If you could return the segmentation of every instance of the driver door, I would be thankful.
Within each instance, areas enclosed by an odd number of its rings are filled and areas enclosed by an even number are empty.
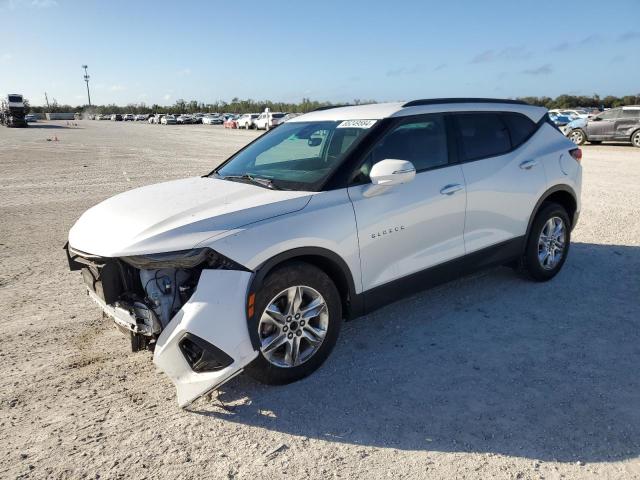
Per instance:
[[[612,109],[598,115],[598,116],[588,122],[587,127],[587,135],[588,139],[597,140],[602,140],[611,139],[614,137],[615,129],[615,123],[620,111],[619,109]]]
[[[465,184],[460,165],[449,163],[446,121],[443,114],[430,114],[401,118],[373,148],[356,174],[353,184],[347,188],[356,215],[360,252],[362,283],[364,291],[385,285],[431,267],[464,255]],[[392,186],[382,190],[374,190],[368,175],[373,165],[385,159],[396,159],[411,161],[416,169],[415,178],[408,183]]]

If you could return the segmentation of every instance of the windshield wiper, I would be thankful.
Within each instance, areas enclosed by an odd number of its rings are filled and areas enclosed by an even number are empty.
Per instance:
[[[257,177],[246,173],[241,175],[235,175],[219,176],[222,180],[240,181],[253,184],[267,188],[275,190],[280,190],[280,188],[273,184],[272,180],[264,177]]]

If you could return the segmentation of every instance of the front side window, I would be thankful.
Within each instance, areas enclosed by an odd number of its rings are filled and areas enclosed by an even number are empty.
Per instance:
[[[604,120],[612,120],[618,117],[620,110],[618,109],[611,109],[609,110],[604,112],[599,115],[598,116],[599,119]]]
[[[417,172],[443,166],[448,164],[448,155],[446,126],[443,114],[422,115],[418,118],[413,117],[403,120],[382,137],[373,148],[360,168],[355,172],[353,182],[360,183],[368,181],[371,168],[377,163],[386,159],[395,159],[411,161]]]
[[[455,115],[456,129],[458,133],[461,152],[461,157],[462,161],[470,161],[487,157],[496,156],[503,154],[511,150],[511,144],[509,131],[498,113],[466,113]]]
[[[287,122],[264,135],[237,154],[219,168],[214,173],[221,177],[239,177],[246,176],[269,180],[275,188],[309,191],[315,190],[343,160],[348,151],[369,132],[369,128],[353,127],[348,122],[332,121],[322,122]]]

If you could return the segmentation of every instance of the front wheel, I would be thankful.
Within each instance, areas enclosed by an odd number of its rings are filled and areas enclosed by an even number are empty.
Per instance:
[[[565,208],[555,203],[548,203],[543,206],[534,219],[527,241],[523,258],[523,263],[526,270],[535,281],[546,281],[551,279],[559,272],[567,258],[570,244],[571,222]]]
[[[632,145],[636,147],[640,148],[640,130],[638,130],[632,135],[631,140]]]
[[[257,292],[255,314],[249,321],[249,327],[257,336],[260,346],[258,357],[246,368],[247,373],[258,381],[268,384],[287,384],[306,377],[319,368],[329,355],[337,340],[342,320],[342,309],[340,296],[336,287],[326,273],[314,266],[303,262],[294,262],[281,267],[268,275],[261,290]]]
[[[582,145],[584,144],[586,140],[586,136],[584,132],[580,129],[576,129],[571,131],[569,135],[569,138],[574,144],[578,145]]]

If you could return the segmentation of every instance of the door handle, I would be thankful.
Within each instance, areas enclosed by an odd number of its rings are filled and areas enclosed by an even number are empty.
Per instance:
[[[539,163],[535,160],[528,160],[521,162],[519,165],[520,168],[525,170],[529,170],[538,164]]]
[[[441,194],[446,195],[451,195],[458,191],[464,189],[463,185],[459,184],[451,184],[444,186],[440,191]]]

